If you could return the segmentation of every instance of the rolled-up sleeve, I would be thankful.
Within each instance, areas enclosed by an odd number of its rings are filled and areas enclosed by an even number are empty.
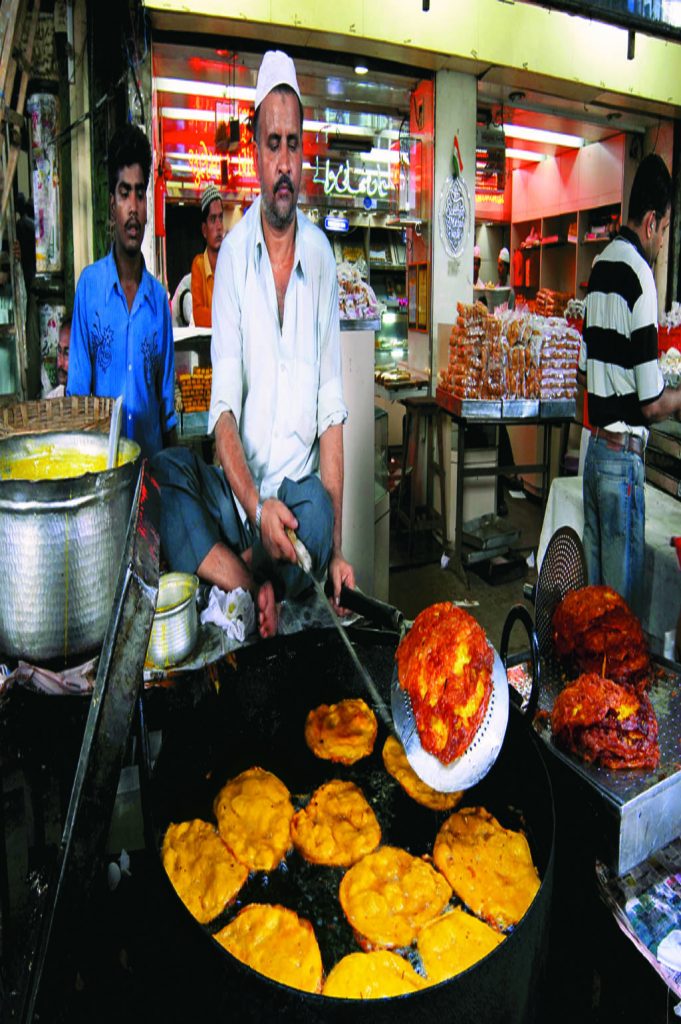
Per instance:
[[[340,323],[336,266],[331,251],[325,263],[323,283],[320,295],[320,368],[317,417],[317,432],[319,437],[331,426],[344,423],[349,414],[343,398],[340,346]]]
[[[240,311],[235,276],[239,271],[235,257],[228,244],[223,243],[219,254],[216,268],[212,310],[212,338],[211,343],[212,383],[211,400],[207,432],[212,432],[222,413],[231,411],[239,426],[242,404],[243,379],[242,374],[242,343],[240,323]]]

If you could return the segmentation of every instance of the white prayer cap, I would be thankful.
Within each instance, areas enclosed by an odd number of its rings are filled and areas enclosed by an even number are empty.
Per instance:
[[[277,50],[265,52],[258,74],[255,98],[255,106],[256,110],[269,93],[279,85],[287,85],[294,91],[300,100],[300,91],[298,85],[294,63],[290,57],[282,51]]]
[[[498,260],[506,263],[510,265],[510,256],[509,251],[507,247],[503,247],[499,253]]]
[[[476,259],[481,259],[481,251],[479,246],[475,244],[473,252],[473,258]]]

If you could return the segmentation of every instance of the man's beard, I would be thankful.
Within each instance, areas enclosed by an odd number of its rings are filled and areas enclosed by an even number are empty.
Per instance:
[[[262,200],[265,216],[270,226],[278,230],[282,230],[287,227],[293,222],[296,211],[296,196],[291,178],[287,175],[281,175],[273,187],[271,195],[263,191]],[[274,197],[281,185],[285,185],[290,189],[291,201],[287,210],[282,212],[278,209]]]

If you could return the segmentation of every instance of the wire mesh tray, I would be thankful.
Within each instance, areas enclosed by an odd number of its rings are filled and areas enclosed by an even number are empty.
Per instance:
[[[534,722],[535,729],[553,755],[572,769],[597,797],[615,827],[609,831],[607,858],[609,865],[618,874],[624,873],[681,833],[681,667],[663,658],[654,658],[653,663],[654,678],[648,693],[658,721],[660,756],[659,766],[653,770],[616,771],[589,764],[558,747],[552,737],[549,717],[558,694],[567,683],[556,662],[545,662],[539,701],[540,712]]]

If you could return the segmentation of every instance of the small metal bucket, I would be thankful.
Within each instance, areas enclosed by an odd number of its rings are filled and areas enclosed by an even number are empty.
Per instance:
[[[195,575],[176,572],[160,576],[157,604],[152,627],[146,660],[157,667],[166,668],[177,664],[187,658],[194,648],[198,633],[198,620],[196,602],[198,579]]]

